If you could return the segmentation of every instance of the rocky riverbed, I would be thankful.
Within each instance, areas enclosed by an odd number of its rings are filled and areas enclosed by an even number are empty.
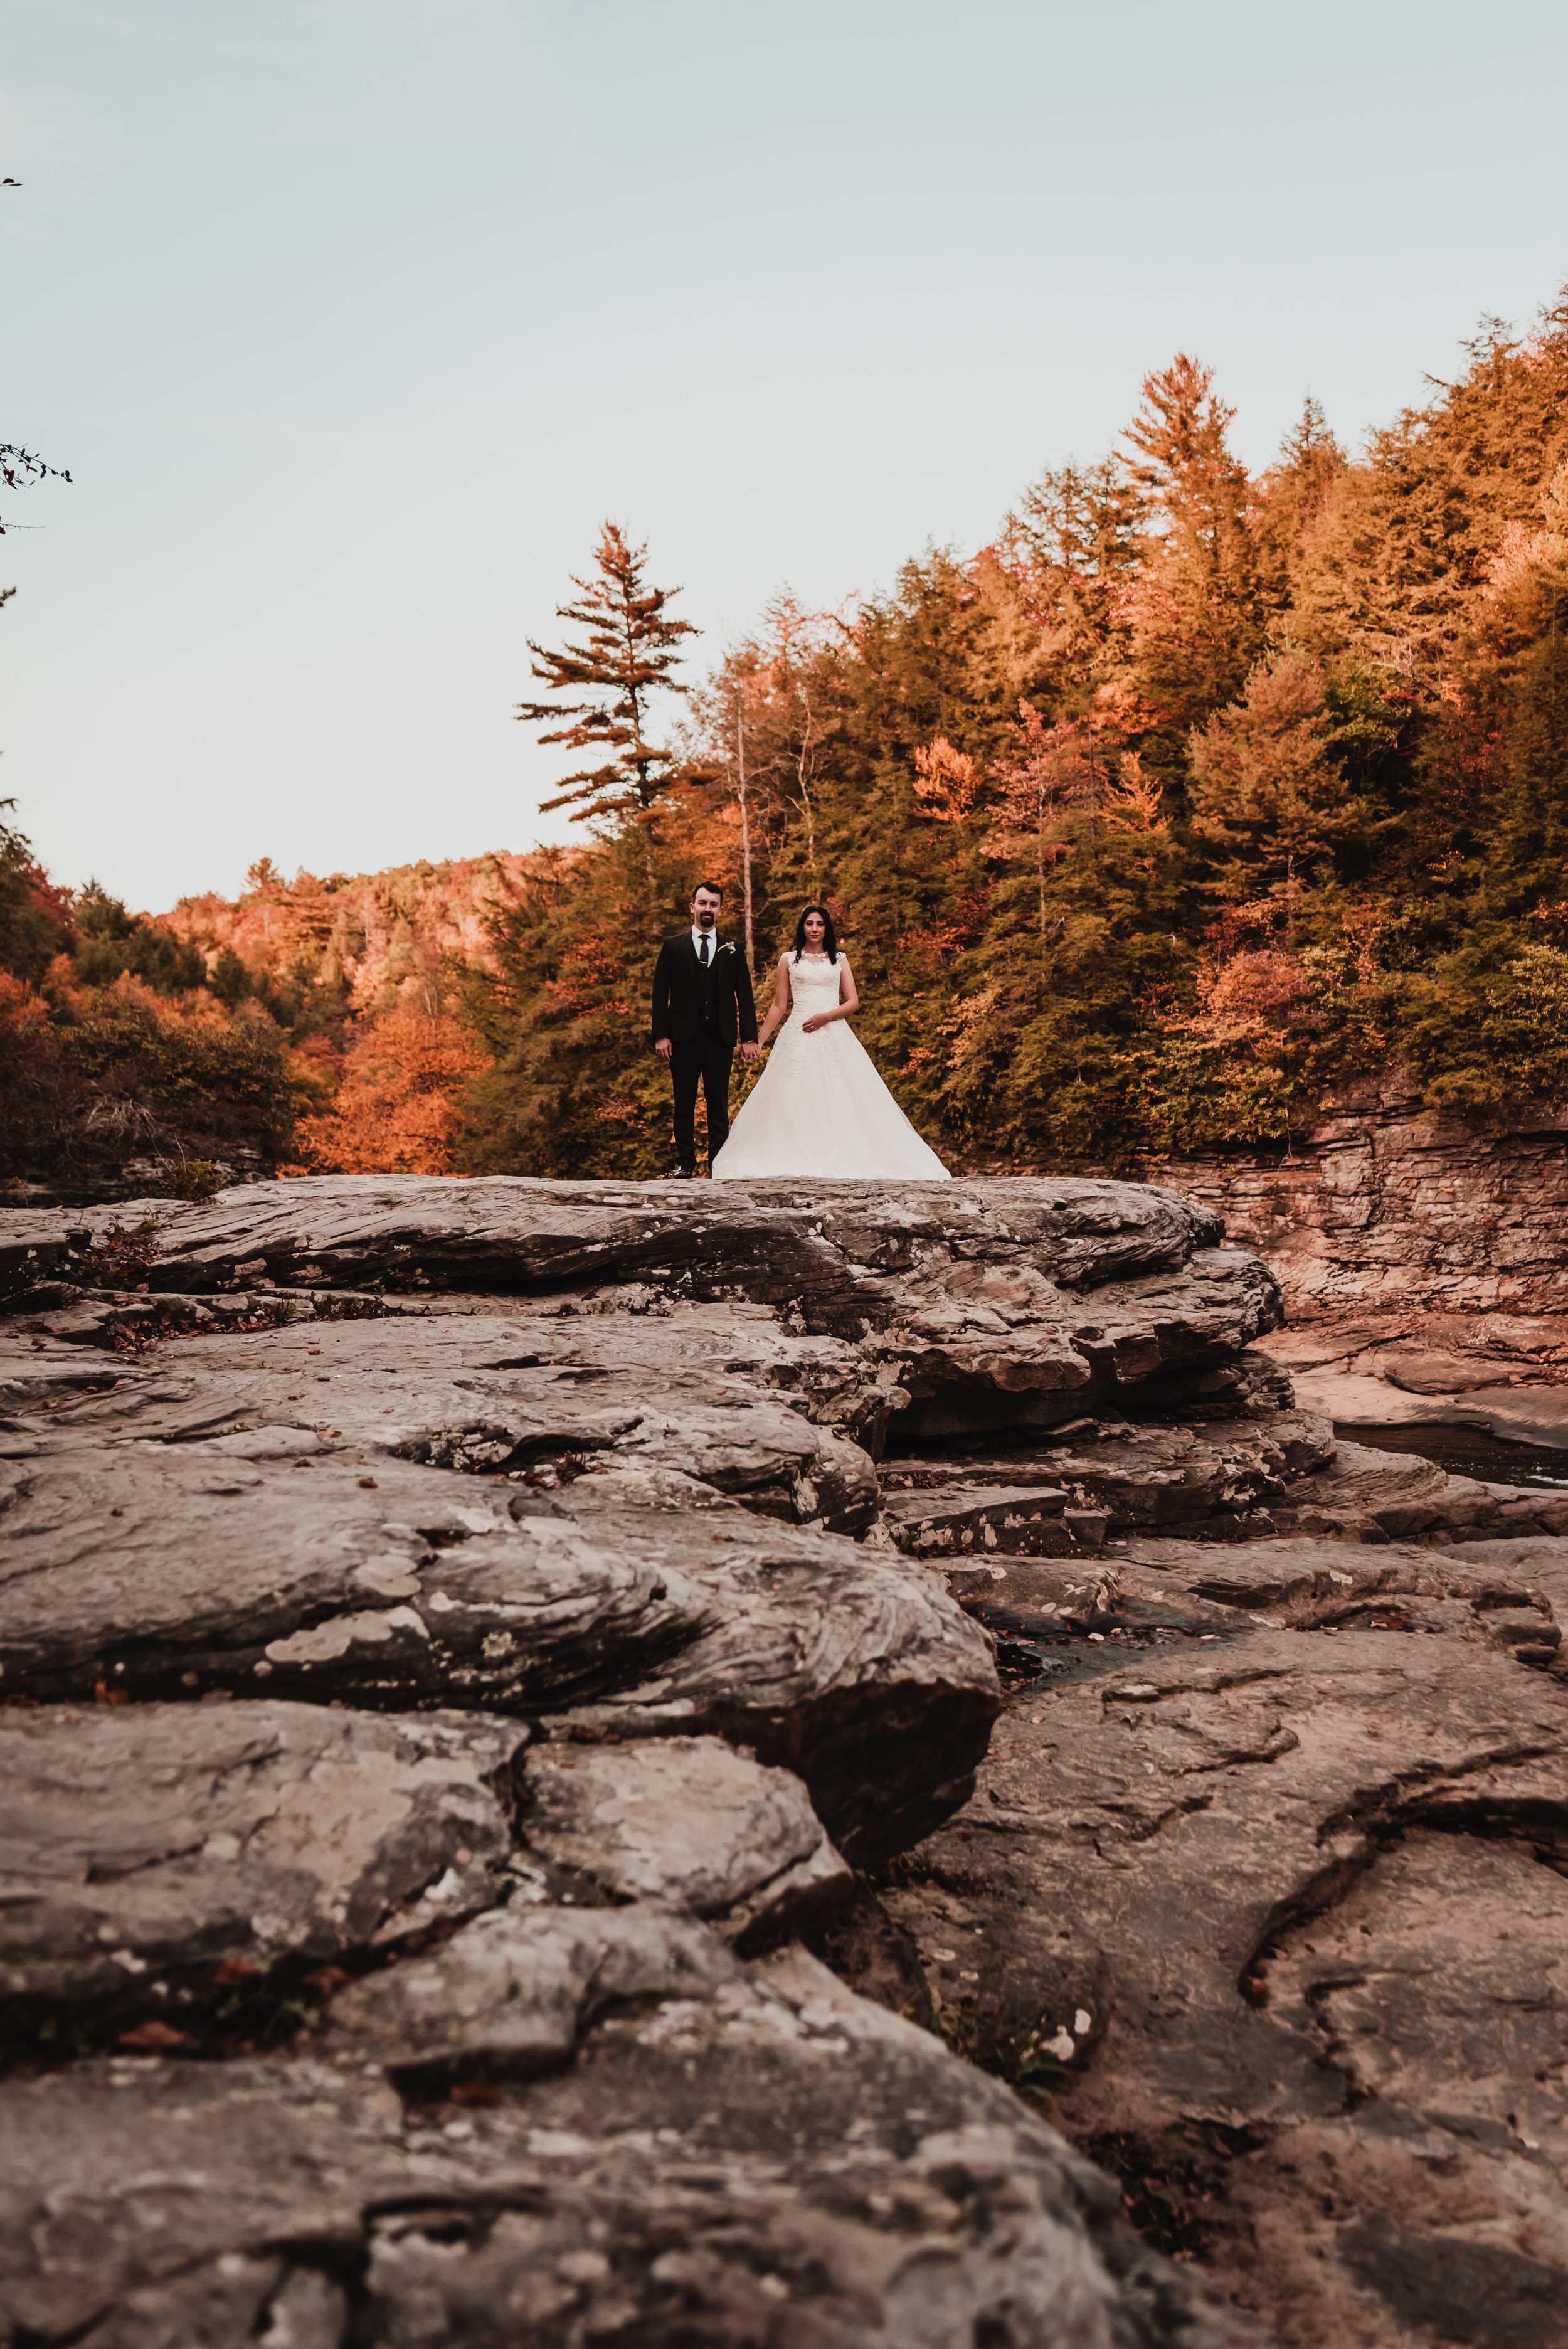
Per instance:
[[[5,1751],[0,2337],[7,2343],[404,2349],[425,2344],[1483,2344],[1543,2349],[1568,2339],[1568,1492],[1381,1448],[1329,1377],[1433,1401],[1553,1384],[1550,1322],[1527,1357],[1450,1330],[1447,1357],[1486,1374],[1437,1387],[1433,1335],[1284,1331],[1274,1281],[1201,1204],[1111,1181],[996,1180],[929,1186],[648,1185],[329,1177],[171,1204],[0,1215],[0,1737]]]

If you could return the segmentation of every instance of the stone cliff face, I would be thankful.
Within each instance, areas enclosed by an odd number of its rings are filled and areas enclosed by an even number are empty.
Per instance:
[[[1568,1114],[1548,1111],[1489,1130],[1421,1114],[1418,1102],[1395,1098],[1384,1105],[1332,1117],[1284,1155],[1175,1160],[1157,1169],[1157,1179],[1218,1212],[1234,1241],[1262,1252],[1280,1278],[1292,1319],[1384,1311],[1562,1313],[1568,1306],[1568,1256],[1562,1240],[1568,1206]]]
[[[1191,1199],[1116,1182],[965,1181],[942,1186],[582,1185],[362,1177],[231,1192],[210,1206],[0,1216],[0,1744],[7,1771],[0,1940],[0,2337],[14,2343],[387,2349],[450,2343],[1202,2349],[1259,2340],[1406,2349],[1453,2339],[1552,2349],[1568,2298],[1563,1875],[1568,1872],[1568,1495],[1504,1488],[1336,1441],[1272,1357],[1280,1298],[1266,1268]]]

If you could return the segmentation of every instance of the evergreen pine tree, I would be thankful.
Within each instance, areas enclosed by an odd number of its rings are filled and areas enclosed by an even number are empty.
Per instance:
[[[1131,623],[1130,678],[1155,739],[1149,747],[1176,755],[1181,733],[1238,692],[1263,645],[1264,616],[1249,515],[1249,476],[1227,443],[1234,411],[1214,396],[1212,370],[1181,352],[1169,367],[1144,378],[1142,406],[1126,432],[1132,451],[1123,460],[1127,476],[1145,500],[1144,533],[1139,573],[1124,601]]]
[[[1243,698],[1218,713],[1191,738],[1190,800],[1193,830],[1208,850],[1220,895],[1239,901],[1282,890],[1289,918],[1294,918],[1294,898],[1314,859],[1325,856],[1366,828],[1365,812],[1349,792],[1332,741],[1322,671],[1303,654],[1284,654],[1253,668]]]
[[[1543,905],[1553,908],[1559,920],[1568,892],[1568,638],[1554,632],[1542,637],[1523,659],[1513,690],[1507,735],[1506,780],[1491,833],[1488,882],[1482,896],[1495,914],[1518,914]]]
[[[523,701],[514,713],[520,721],[548,726],[540,740],[603,756],[569,774],[542,808],[573,807],[573,821],[627,819],[642,829],[650,898],[655,889],[652,831],[655,804],[680,771],[676,755],[648,740],[649,699],[658,690],[684,696],[689,689],[674,677],[681,637],[698,633],[691,622],[669,618],[665,607],[679,590],[653,588],[644,581],[646,544],[632,546],[617,524],[604,523],[595,552],[596,577],[573,580],[578,599],[556,609],[558,616],[583,634],[554,651],[529,639],[533,675],[556,699]]]

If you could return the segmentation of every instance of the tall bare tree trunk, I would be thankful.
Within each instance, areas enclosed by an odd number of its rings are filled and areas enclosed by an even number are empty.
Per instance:
[[[650,919],[658,926],[657,885],[653,852],[653,814],[651,809],[644,809],[639,815],[638,828],[643,840]]]
[[[745,693],[743,681],[737,695],[737,791],[741,829],[745,950],[748,973],[755,977],[753,911],[753,881],[749,828],[745,744]]]
[[[810,794],[810,782],[815,740],[814,720],[809,692],[803,688],[801,696],[804,716],[797,761],[797,782],[806,825],[810,881],[813,899],[820,896],[820,889],[815,838],[814,810]]]
[[[804,742],[797,766],[798,787],[806,824],[810,881],[812,897],[817,898],[820,895],[814,828],[814,812],[807,774],[808,751]]]
[[[636,787],[639,803],[638,826],[643,841],[648,893],[649,916],[655,933],[660,928],[656,878],[654,859],[655,790],[650,786],[648,764],[635,760]],[[634,740],[639,747],[644,740],[642,697],[634,685],[628,694]]]
[[[1038,910],[1041,953],[1044,958],[1047,943],[1046,843],[1046,793],[1042,791],[1037,793],[1037,863],[1038,895]]]

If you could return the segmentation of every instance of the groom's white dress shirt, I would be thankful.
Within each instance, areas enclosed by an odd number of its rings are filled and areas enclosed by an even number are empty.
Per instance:
[[[703,961],[703,942],[705,937],[709,941],[707,959],[710,967],[717,953],[719,942],[716,928],[706,933],[694,924],[690,933],[699,961]]]

